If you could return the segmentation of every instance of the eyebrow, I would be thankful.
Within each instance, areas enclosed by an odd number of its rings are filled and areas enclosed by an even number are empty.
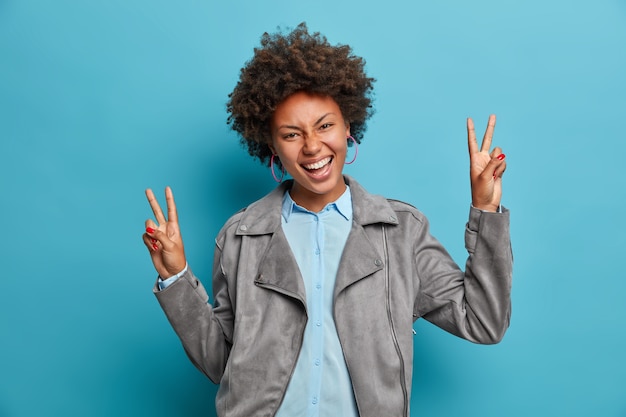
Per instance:
[[[287,128],[291,129],[302,130],[303,129],[298,126],[290,125],[282,125],[277,127],[277,130],[283,128]],[[326,117],[330,115],[334,115],[334,113],[330,112],[329,112],[320,117],[314,124],[314,126],[317,125],[323,121]]]

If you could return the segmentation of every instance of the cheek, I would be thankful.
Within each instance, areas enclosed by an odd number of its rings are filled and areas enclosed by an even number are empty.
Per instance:
[[[297,160],[299,149],[295,146],[284,145],[275,148],[276,152],[283,163],[285,165],[295,164]]]
[[[346,154],[348,151],[348,144],[346,138],[342,137],[337,139],[337,143],[335,148],[337,152],[337,153]]]

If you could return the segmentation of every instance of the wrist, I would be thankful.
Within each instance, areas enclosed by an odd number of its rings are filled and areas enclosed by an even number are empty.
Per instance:
[[[165,276],[160,274],[159,275],[163,281],[167,280],[171,278],[178,278],[184,274],[187,270],[188,266],[186,262],[183,268],[176,269],[176,272],[172,273],[169,270]]]
[[[492,213],[500,212],[500,205],[486,204],[488,205],[480,205],[472,203],[472,207],[485,212],[494,212]]]

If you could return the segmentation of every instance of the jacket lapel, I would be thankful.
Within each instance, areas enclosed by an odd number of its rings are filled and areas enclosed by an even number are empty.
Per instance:
[[[349,286],[383,269],[383,250],[381,246],[377,251],[375,244],[381,242],[372,242],[363,227],[376,228],[383,224],[388,224],[392,226],[398,224],[395,212],[384,197],[367,193],[356,181],[348,176],[344,176],[351,190],[353,205],[353,221],[352,228],[342,255],[337,275],[334,293],[334,298]]]
[[[337,295],[346,288],[358,281],[375,273],[383,268],[382,255],[378,253],[361,225],[353,222],[352,228],[342,255],[337,274],[334,292],[334,299],[337,299]]]
[[[278,228],[274,233],[270,241],[266,252],[261,260],[259,268],[259,274],[255,281],[256,284],[268,289],[276,291],[301,301],[304,306],[306,306],[306,298],[304,282],[298,266],[282,228]]]

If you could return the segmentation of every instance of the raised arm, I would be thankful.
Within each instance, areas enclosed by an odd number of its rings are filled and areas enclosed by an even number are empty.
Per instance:
[[[509,325],[511,309],[512,256],[509,232],[509,212],[505,209],[497,214],[502,194],[502,175],[506,168],[505,156],[497,146],[490,153],[496,118],[491,114],[480,148],[477,142],[473,121],[467,119],[468,145],[470,160],[470,175],[472,190],[472,206],[465,233],[465,243],[468,255],[464,273],[456,266],[443,247],[428,233],[428,222],[424,220],[417,250],[416,263],[420,278],[421,292],[416,304],[419,315],[453,334],[477,343],[496,343],[500,341]]]
[[[176,206],[172,191],[168,186],[165,190],[167,206],[167,219],[150,188],[145,191],[157,223],[150,219],[145,222],[146,231],[143,235],[143,240],[150,253],[154,266],[161,278],[167,278],[186,270],[174,283],[161,291],[156,284],[153,291],[173,328],[179,337],[191,362],[216,383],[220,382],[230,350],[232,333],[232,311],[227,286],[219,270],[220,249],[216,247],[215,258],[215,308],[208,303],[208,294],[199,280],[194,275],[190,267],[185,270],[187,264],[179,226]]]

